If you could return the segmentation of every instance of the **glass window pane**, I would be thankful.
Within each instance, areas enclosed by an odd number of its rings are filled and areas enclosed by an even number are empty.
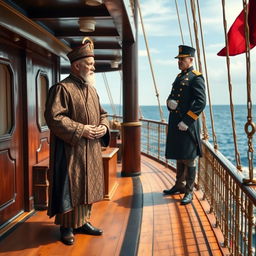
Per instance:
[[[38,80],[38,107],[37,105],[38,111],[38,122],[40,127],[46,126],[46,122],[44,117],[45,105],[47,96],[48,88],[48,81],[45,75],[40,74],[40,76]]]
[[[11,129],[12,121],[11,123],[12,118],[11,103],[11,76],[10,71],[6,64],[1,64],[0,62],[0,136],[9,133]]]

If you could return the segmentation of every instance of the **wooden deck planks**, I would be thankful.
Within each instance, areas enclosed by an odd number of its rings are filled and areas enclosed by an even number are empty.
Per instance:
[[[150,159],[142,157],[143,174],[141,178],[144,194],[144,199],[146,202],[146,207],[144,204],[140,243],[138,251],[138,256],[147,256],[151,255],[158,256],[166,255],[171,256],[188,255],[223,255],[219,247],[218,243],[211,226],[203,210],[199,201],[194,197],[193,203],[186,206],[179,205],[182,195],[166,196],[162,194],[163,189],[169,188],[174,184],[175,178],[175,174],[170,170]]]
[[[117,190],[111,201],[102,201],[93,205],[91,222],[94,225],[103,229],[104,231],[104,236],[96,237],[80,234],[75,234],[75,242],[73,246],[67,246],[59,241],[59,228],[53,224],[53,219],[48,218],[45,211],[39,211],[32,217],[22,224],[6,238],[0,242],[0,255],[3,256],[40,256],[78,256],[86,255],[90,256],[97,255],[109,255],[114,256],[119,254],[122,244],[129,216],[133,190],[132,179],[128,177],[124,178],[119,177],[118,180],[119,185]]]
[[[217,255],[223,255],[219,247],[216,237],[200,202],[195,195],[193,204],[185,206],[180,205],[181,195],[169,196],[163,196],[162,190],[171,187],[175,180],[175,174],[171,172],[168,168],[142,155],[142,174],[140,177],[143,189],[143,212],[140,239],[137,255],[142,256],[170,256]],[[132,201],[133,187],[132,178],[119,177],[118,180],[119,185],[113,197],[110,201],[104,201],[94,204],[91,219],[92,224],[104,230],[104,235],[100,237],[78,234],[75,235],[75,244],[72,246],[66,246],[59,241],[59,228],[53,224],[53,219],[48,218],[45,211],[38,212],[32,217],[22,224],[13,232],[0,243],[0,256],[81,256],[119,256],[124,238]],[[119,175],[121,167],[119,164]],[[123,256],[132,256],[130,255],[120,255]]]

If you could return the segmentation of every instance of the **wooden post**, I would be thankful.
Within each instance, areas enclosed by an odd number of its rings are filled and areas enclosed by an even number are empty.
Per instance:
[[[135,176],[140,175],[141,171],[141,150],[140,146],[141,128],[141,124],[139,121],[138,91],[138,65],[137,24],[137,16],[136,0],[135,2],[134,15],[134,19],[136,31],[135,41],[127,40],[126,41],[124,37],[122,52],[123,60],[123,113],[122,136],[122,176]]]

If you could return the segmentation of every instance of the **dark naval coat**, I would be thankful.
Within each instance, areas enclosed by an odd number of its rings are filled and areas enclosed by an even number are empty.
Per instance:
[[[177,101],[178,105],[176,109],[172,110],[167,106],[168,110],[170,111],[169,116],[168,129],[166,147],[166,158],[180,160],[193,159],[197,156],[202,156],[200,137],[200,125],[198,117],[205,107],[206,103],[205,86],[204,78],[200,72],[194,70],[192,66],[185,72],[181,72],[176,78],[172,86],[171,92],[167,100],[173,100]],[[189,127],[187,131],[180,131],[177,126],[180,121],[182,121]]]

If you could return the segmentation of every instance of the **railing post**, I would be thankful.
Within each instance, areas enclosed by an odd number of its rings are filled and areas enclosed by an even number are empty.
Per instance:
[[[228,212],[229,206],[229,177],[227,173],[226,172],[225,179],[225,191],[224,206],[225,218],[225,222],[224,239],[224,247],[227,247],[228,245],[228,239],[229,241],[228,237],[229,229],[228,230],[229,218]],[[229,246],[230,248],[230,245]]]
[[[149,128],[150,124],[147,120],[147,153],[148,155],[150,151],[149,144],[149,131],[150,129]]]
[[[251,201],[252,200],[249,200],[248,213],[248,256],[252,256],[253,255],[252,242],[252,233],[254,224],[253,222],[254,218],[253,213],[253,205]]]
[[[158,124],[158,159],[160,159],[160,124]]]

